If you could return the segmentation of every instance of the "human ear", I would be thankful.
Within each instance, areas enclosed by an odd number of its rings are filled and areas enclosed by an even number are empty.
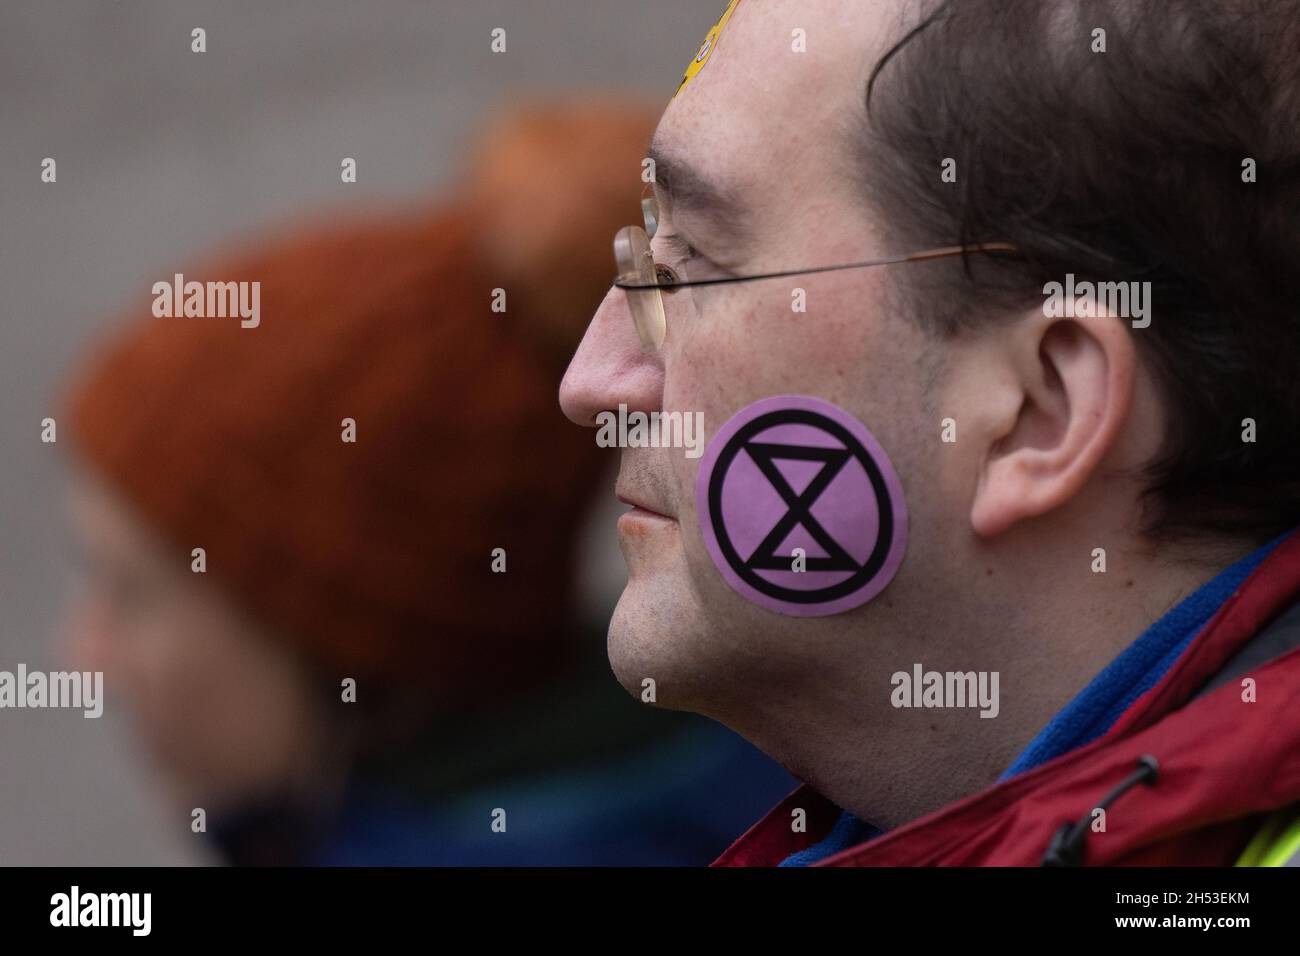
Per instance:
[[[971,513],[972,529],[983,538],[999,534],[1020,521],[1043,515],[1066,504],[1089,483],[1118,439],[1130,415],[1137,359],[1136,348],[1125,320],[1107,314],[1084,318],[1047,317],[1035,312],[999,336],[999,361],[992,363],[990,388],[996,399],[985,404],[980,439],[985,443]]]

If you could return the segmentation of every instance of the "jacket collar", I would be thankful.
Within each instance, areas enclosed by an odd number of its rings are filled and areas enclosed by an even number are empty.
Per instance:
[[[1300,650],[1289,650],[1265,664],[1236,657],[1257,636],[1264,646],[1292,647],[1300,641],[1300,616],[1281,613],[1300,598],[1300,533],[1288,536],[1225,602],[1157,685],[1137,700],[1102,738],[861,845],[844,851],[815,865],[1037,865],[1060,825],[1086,817],[1106,793],[1131,776],[1141,756],[1153,755],[1161,767],[1154,785],[1129,790],[1107,811],[1105,830],[1088,834],[1086,863],[1217,864],[1227,862],[1245,840],[1254,816],[1300,798],[1300,762],[1294,758],[1300,738]],[[770,866],[826,836],[840,809],[806,784],[791,794],[720,856],[713,866]],[[1247,703],[1239,680],[1214,681],[1234,663],[1251,670],[1256,700]],[[798,809],[807,814],[807,833],[791,833],[791,819]],[[1260,633],[1275,618],[1278,627]],[[1197,840],[1179,839],[1197,830]]]

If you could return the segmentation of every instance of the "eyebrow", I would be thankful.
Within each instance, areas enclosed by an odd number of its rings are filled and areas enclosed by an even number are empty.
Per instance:
[[[670,214],[686,212],[704,219],[715,232],[737,247],[747,244],[751,238],[749,209],[740,198],[738,191],[703,174],[685,157],[656,136],[646,156],[653,161],[655,183],[667,197],[670,204]]]

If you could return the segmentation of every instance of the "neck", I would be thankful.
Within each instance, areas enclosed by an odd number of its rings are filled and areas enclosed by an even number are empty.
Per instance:
[[[900,582],[889,610],[894,626],[886,633],[869,624],[872,640],[862,641],[863,621],[857,624],[855,638],[839,641],[833,653],[817,655],[816,669],[770,693],[747,695],[760,709],[720,718],[835,803],[880,828],[891,829],[992,785],[1044,725],[1150,625],[1225,567],[1259,545],[1249,542],[1216,548],[1209,560],[1178,559],[1149,547],[1110,551],[1105,574],[1077,558],[1092,551],[1078,541],[1057,549],[1056,560],[1041,548],[1020,550],[1035,561],[1007,561],[1007,550],[969,557],[982,586],[955,587],[936,602],[933,583]],[[925,609],[907,615],[908,626],[901,626],[898,608]],[[996,687],[998,693],[991,708],[987,696]]]

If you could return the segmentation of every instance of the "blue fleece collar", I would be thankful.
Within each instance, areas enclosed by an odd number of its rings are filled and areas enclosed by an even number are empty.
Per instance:
[[[1037,735],[999,779],[1004,780],[1085,745],[1105,734],[1138,698],[1156,685],[1219,609],[1277,545],[1291,534],[1289,530],[1223,570],[1161,617],[1087,685]]]

